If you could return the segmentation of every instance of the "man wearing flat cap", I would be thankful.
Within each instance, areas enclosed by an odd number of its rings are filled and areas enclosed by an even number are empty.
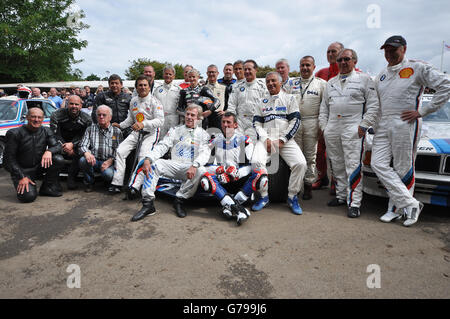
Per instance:
[[[450,97],[450,81],[448,77],[425,62],[414,60],[410,60],[405,57],[407,46],[406,40],[401,35],[395,35],[387,39],[380,49],[384,49],[384,54],[388,65],[375,79],[380,102],[381,117],[373,139],[371,166],[387,190],[389,197],[388,211],[380,218],[384,222],[389,222],[406,216],[405,226],[410,226],[417,222],[423,204],[416,200],[413,196],[415,180],[414,173],[416,151],[421,132],[422,117],[436,111],[446,103]],[[421,97],[425,87],[434,88],[436,92],[428,106],[421,106]],[[393,167],[389,166],[393,159]]]

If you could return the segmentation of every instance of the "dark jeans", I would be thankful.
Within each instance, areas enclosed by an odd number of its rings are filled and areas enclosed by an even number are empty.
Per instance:
[[[79,163],[80,170],[83,172],[84,176],[84,184],[88,185],[89,184],[94,184],[95,178],[94,173],[96,172],[101,173],[101,175],[105,183],[110,183],[113,177],[114,173],[114,165],[112,165],[108,168],[102,172],[101,167],[104,162],[105,161],[101,161],[97,160],[94,166],[91,165],[87,162],[85,157],[84,156],[80,158]]]
[[[52,165],[46,169],[42,167],[40,163],[37,166],[29,168],[22,168],[24,175],[30,179],[35,183],[38,178],[42,177],[45,172],[44,180],[40,188],[47,187],[60,188],[59,181],[59,174],[64,164],[64,158],[60,155],[52,155]],[[38,194],[36,185],[30,183],[29,186],[28,193],[25,189],[23,194],[17,193],[17,188],[20,180],[16,178],[12,177],[12,179],[17,195],[17,197],[20,202],[27,203],[33,202],[36,198]]]

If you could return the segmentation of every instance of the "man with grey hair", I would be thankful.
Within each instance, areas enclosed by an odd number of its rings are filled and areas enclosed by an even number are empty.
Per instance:
[[[407,59],[405,55],[407,47],[406,39],[399,35],[395,35],[388,38],[380,48],[384,50],[384,55],[388,64],[375,79],[380,101],[381,118],[375,132],[372,151],[371,166],[386,189],[389,197],[388,210],[380,219],[384,222],[389,222],[400,218],[406,214],[406,221],[402,225],[410,226],[416,223],[422,208],[423,204],[413,197],[415,180],[415,158],[421,131],[422,117],[434,112],[444,106],[450,97],[450,81],[448,76],[435,69],[431,65],[421,61]],[[426,105],[420,105],[421,97],[425,86],[436,90],[431,101]]]
[[[282,84],[282,78],[280,74],[276,72],[269,72],[266,76],[266,82],[268,93],[258,103],[253,120],[253,124],[258,135],[258,141],[255,146],[254,154],[252,160],[257,166],[264,168],[268,159],[269,154],[276,153],[283,158],[291,170],[288,189],[288,205],[294,214],[298,215],[302,215],[302,210],[298,202],[298,194],[301,190],[302,184],[306,169],[306,160],[301,150],[293,138],[295,135],[300,125],[300,115],[296,98],[293,95],[285,93],[281,88]],[[270,199],[262,197],[257,204],[258,208],[266,206]]]
[[[177,111],[178,104],[180,93],[181,88],[173,83],[175,76],[175,71],[174,67],[170,65],[166,65],[163,70],[163,75],[164,83],[155,88],[154,92],[154,96],[162,103],[164,112],[164,123],[161,129],[161,136],[163,137],[168,133],[169,129],[178,125],[180,121],[180,117]]]
[[[316,158],[317,144],[319,136],[319,125],[318,118],[323,94],[326,88],[326,81],[320,78],[314,77],[315,62],[313,56],[304,56],[300,61],[300,72],[301,76],[292,80],[286,88],[286,93],[295,94],[297,99],[301,116],[302,124],[299,129],[294,138],[305,156],[307,163],[307,169],[305,173],[303,199],[308,200],[312,198],[312,185],[316,179]]]
[[[143,207],[132,217],[131,221],[137,221],[148,215],[152,215],[155,213],[154,202],[155,197],[154,193],[160,176],[183,181],[180,188],[177,192],[174,204],[176,215],[181,218],[185,217],[186,213],[183,207],[183,202],[194,195],[198,187],[200,179],[206,171],[203,166],[208,162],[210,155],[210,149],[208,145],[209,137],[208,133],[202,128],[197,123],[202,120],[202,107],[195,104],[189,104],[185,110],[185,123],[176,127],[170,129],[167,134],[152,150],[148,149],[144,159],[140,161],[131,180],[132,181],[130,187],[134,192],[138,192],[142,185],[142,199]],[[161,158],[169,151],[171,152],[171,159],[165,159]]]
[[[351,49],[343,49],[338,55],[337,62],[339,66],[340,73],[328,82],[320,107],[319,124],[324,136],[328,156],[331,162],[334,177],[336,181],[336,197],[328,203],[328,206],[335,206],[348,205],[348,217],[355,218],[360,216],[360,208],[362,197],[362,157],[364,153],[364,143],[365,133],[368,128],[375,125],[379,116],[379,102],[374,82],[369,75],[355,70],[355,66],[357,62],[357,56],[355,51]]]
[[[112,114],[111,108],[106,105],[100,105],[96,110],[97,123],[93,123],[90,127],[87,128],[79,146],[82,156],[79,161],[79,165],[84,177],[85,192],[92,192],[95,180],[94,173],[99,172],[108,188],[114,174],[114,161],[119,144],[123,141],[123,136],[120,128],[115,127],[111,124]]]
[[[32,90],[32,94],[31,98],[37,98],[41,99],[45,98],[41,95],[41,90],[39,88],[35,87],[33,87]]]
[[[282,79],[282,89],[286,91],[286,90],[290,85],[292,82],[292,80],[290,80],[289,75],[290,68],[288,60],[284,58],[282,58],[277,61],[275,65],[276,69],[277,72],[281,75]]]
[[[232,88],[230,92],[231,94],[231,92],[235,86],[241,82],[243,82],[245,81],[244,72],[244,61],[240,60],[238,60],[233,63],[233,71],[236,77],[236,79],[235,83],[232,84]]]
[[[226,86],[221,84],[217,82],[217,79],[219,74],[217,66],[212,64],[207,67],[207,81],[206,86],[211,90],[213,94],[220,102],[219,107],[214,111],[211,114],[208,118],[208,127],[215,127],[219,129],[221,128],[221,118],[224,113],[225,100],[226,90]]]

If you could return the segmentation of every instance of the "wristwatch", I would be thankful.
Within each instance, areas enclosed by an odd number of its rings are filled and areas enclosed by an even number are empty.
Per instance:
[[[198,168],[199,168],[200,164],[196,162],[195,161],[192,165],[193,167]]]

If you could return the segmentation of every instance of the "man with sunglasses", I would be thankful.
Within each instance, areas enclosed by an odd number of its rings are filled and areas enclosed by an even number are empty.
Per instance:
[[[388,211],[380,218],[384,223],[401,218],[406,214],[406,220],[402,225],[410,226],[417,222],[420,213],[423,205],[413,197],[415,180],[414,175],[415,157],[421,131],[421,118],[441,108],[450,99],[450,81],[448,77],[425,62],[410,60],[405,57],[406,47],[406,41],[402,36],[396,35],[387,39],[380,49],[384,49],[384,55],[389,65],[379,74],[375,80],[380,101],[381,117],[373,141],[371,166],[384,186],[388,191],[389,198]],[[436,90],[430,103],[426,106],[420,105],[421,97],[425,86]],[[389,166],[393,159],[393,167]]]
[[[374,83],[369,75],[355,70],[355,66],[357,62],[357,53],[351,49],[344,49],[339,54],[337,60],[340,72],[337,76],[328,81],[320,107],[319,124],[324,136],[327,151],[333,170],[333,174],[336,180],[336,197],[328,203],[328,206],[339,206],[348,204],[348,217],[353,218],[360,216],[360,206],[362,198],[362,161],[365,132],[369,127],[373,126],[378,118],[379,110],[379,102]]]

